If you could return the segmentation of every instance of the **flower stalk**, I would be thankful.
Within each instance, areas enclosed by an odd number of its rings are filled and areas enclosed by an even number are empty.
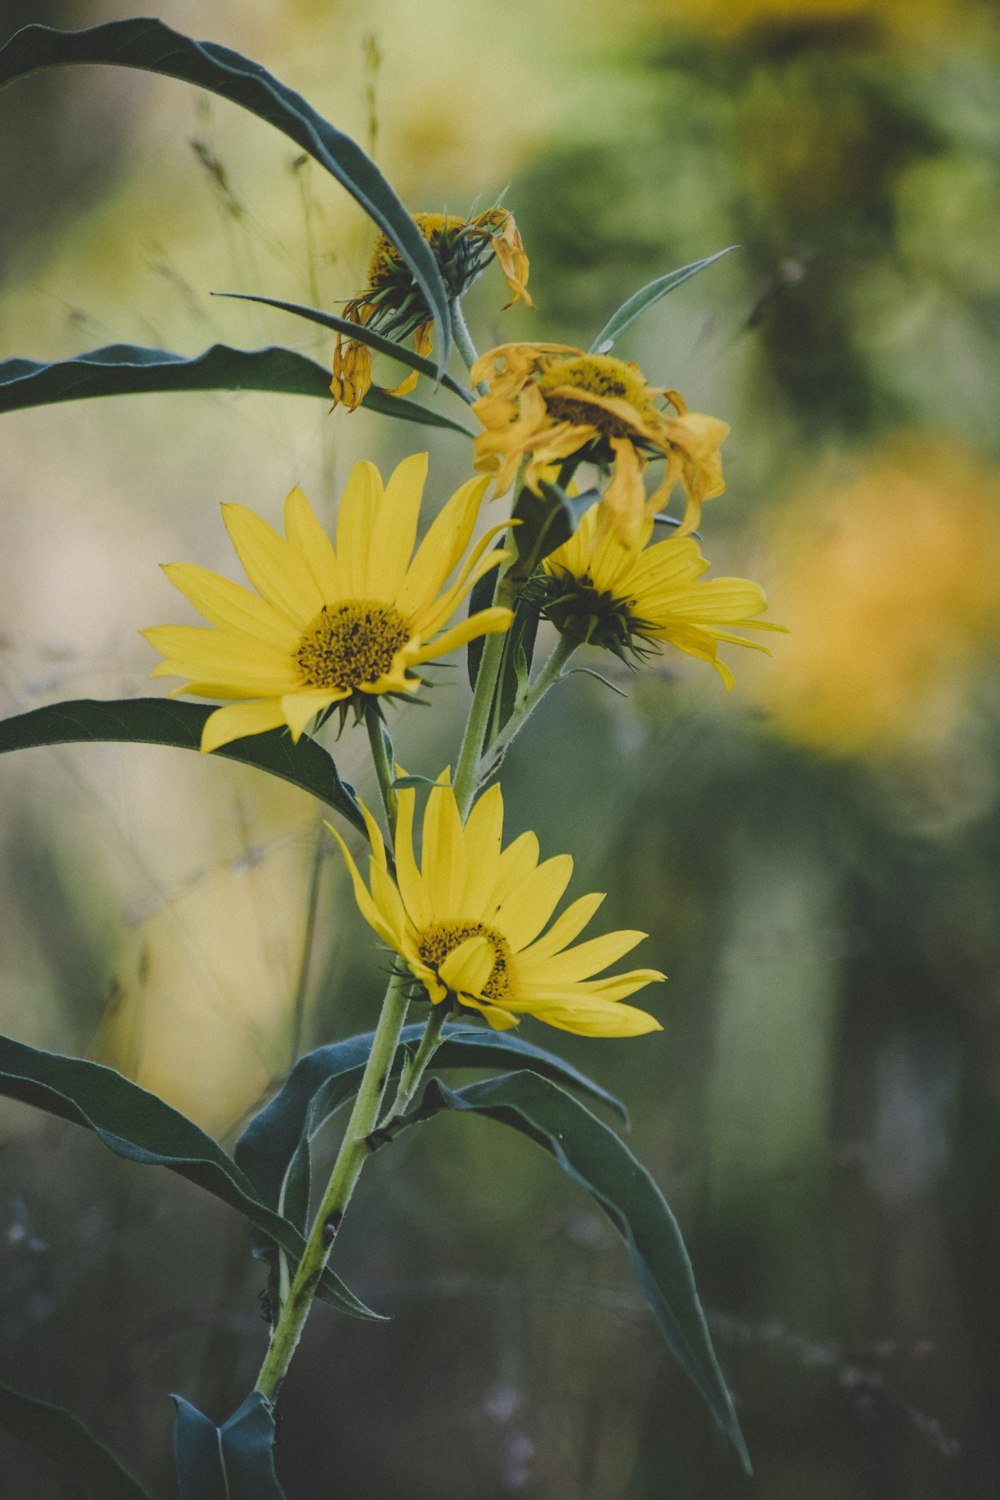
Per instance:
[[[394,974],[388,986],[372,1046],[338,1155],[291,1286],[281,1308],[255,1387],[267,1400],[274,1402],[296,1347],[353,1191],[371,1149],[367,1140],[376,1127],[390,1071],[405,1020],[411,977]]]

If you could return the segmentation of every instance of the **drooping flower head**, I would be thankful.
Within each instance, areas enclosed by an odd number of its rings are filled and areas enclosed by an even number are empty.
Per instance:
[[[531,456],[523,481],[534,490],[547,470],[573,456],[614,471],[602,501],[602,524],[613,528],[626,546],[636,542],[643,520],[665,505],[675,484],[680,480],[688,497],[681,533],[697,527],[702,503],[724,492],[720,446],[729,430],[727,423],[705,414],[689,412],[678,392],[650,386],[637,364],[556,344],[506,344],[484,354],[472,370],[473,383],[485,381],[490,389],[472,407],[486,429],[475,439],[476,469],[496,474],[498,493],[510,486],[523,457]],[[665,459],[665,473],[654,493],[647,499],[642,473],[653,458]],[[675,411],[673,416],[660,404],[664,397]]]
[[[527,290],[529,263],[514,216],[498,206],[469,220],[443,213],[417,213],[413,219],[435,255],[450,300],[462,296],[494,257],[498,260],[512,294],[509,306],[520,299],[533,306]],[[431,352],[433,321],[422,292],[397,248],[385,234],[379,234],[373,251],[365,289],[344,305],[344,318],[400,342],[412,335],[415,351],[425,356]],[[335,405],[342,403],[352,410],[360,403],[372,383],[372,350],[361,342],[338,334],[334,353],[332,391]],[[390,393],[402,395],[413,389],[419,376],[415,371]]]
[[[254,592],[195,564],[166,564],[167,576],[209,622],[209,626],[156,626],[141,633],[165,658],[151,674],[189,679],[172,693],[238,700],[208,716],[200,749],[210,751],[233,740],[286,725],[296,741],[314,718],[336,704],[360,710],[371,695],[411,695],[421,684],[415,669],[479,636],[507,629],[512,612],[493,606],[444,629],[477,580],[505,558],[503,550],[486,550],[503,526],[493,527],[473,548],[453,583],[446,585],[471,540],[487,481],[466,482],[442,509],[413,553],[428,456],[419,453],[401,462],[385,486],[373,463],[355,464],[340,503],[335,549],[301,490],[293,489],[284,503],[284,539],[263,518],[240,504],[223,505],[223,519]]]
[[[718,644],[725,642],[766,651],[762,644],[733,633],[729,627],[780,631],[783,627],[756,619],[768,606],[763,590],[751,580],[734,577],[701,580],[709,566],[694,537],[675,534],[648,547],[653,521],[642,521],[636,547],[624,546],[615,532],[600,525],[598,504],[587,511],[573,537],[544,560],[543,612],[570,640],[611,650],[625,661],[667,642],[683,653],[711,663],[730,690],[734,681],[731,671],[718,657]]]
[[[539,863],[538,838],[529,831],[502,848],[503,802],[499,784],[480,796],[464,825],[445,771],[429,794],[423,825],[419,865],[414,846],[415,791],[411,788],[399,792],[395,849],[395,878],[390,874],[383,840],[374,818],[365,810],[372,852],[367,886],[340,835],[328,824],[340,846],[351,875],[359,908],[376,933],[401,959],[432,1002],[480,1013],[494,1029],[510,1029],[524,1014],[580,1035],[626,1036],[662,1029],[654,1017],[621,1001],[649,983],[664,979],[659,971],[641,968],[611,977],[594,978],[629,951],[646,935],[626,929],[573,944],[605,897],[597,892],[579,897],[552,920],[572,874],[573,858],[562,854]]]

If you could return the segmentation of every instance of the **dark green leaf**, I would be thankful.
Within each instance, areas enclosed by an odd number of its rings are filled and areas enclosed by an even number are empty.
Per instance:
[[[254,1390],[235,1413],[219,1428],[182,1397],[172,1396],[177,1408],[174,1442],[179,1500],[285,1500],[285,1495],[276,1475],[273,1458],[275,1424],[271,1405],[262,1394]]]
[[[444,1110],[475,1112],[516,1129],[550,1153],[571,1179],[587,1189],[623,1235],[642,1291],[652,1307],[667,1344],[706,1401],[723,1431],[729,1436],[749,1473],[749,1458],[728,1391],[712,1345],[679,1228],[657,1185],[619,1137],[575,1098],[539,1074],[520,1070],[452,1091],[434,1077],[406,1123],[416,1123]]]
[[[0,1428],[42,1455],[54,1466],[72,1475],[81,1491],[97,1500],[150,1500],[148,1493],[138,1482],[74,1415],[64,1409],[0,1385]]]
[[[330,373],[324,366],[296,351],[274,346],[256,350],[242,350],[219,344],[190,359],[167,351],[120,344],[107,346],[63,361],[45,363],[16,358],[0,363],[0,412],[103,396],[206,390],[258,390],[330,399]],[[470,436],[466,428],[430,409],[373,387],[362,402],[367,409],[398,419],[451,429]]]
[[[108,23],[77,31],[60,31],[41,25],[26,25],[0,51],[0,86],[44,67],[62,64],[91,63],[130,67],[180,79],[233,102],[274,126],[325,167],[346,189],[393,242],[412,271],[437,324],[441,371],[446,362],[451,340],[448,298],[436,260],[414,221],[378,168],[355,142],[321,117],[301,96],[242,55],[212,42],[197,42],[156,20],[136,18]]]
[[[235,1158],[262,1199],[304,1230],[308,1211],[310,1155],[309,1144],[330,1114],[355,1092],[368,1057],[374,1033],[370,1032],[316,1049],[299,1060],[274,1098],[251,1120],[235,1146]],[[474,1026],[446,1025],[442,1031],[443,1041],[431,1064],[432,1068],[479,1068],[507,1064],[514,1058],[543,1075],[564,1082],[626,1116],[620,1102],[560,1058],[511,1033],[491,1032]],[[415,1024],[404,1028],[401,1042],[417,1044],[424,1031],[423,1025]]]
[[[492,734],[498,733],[504,727],[513,714],[519,696],[527,685],[534,649],[540,614],[539,604],[531,595],[531,591],[525,591],[519,598],[514,620],[504,640],[504,650],[497,688],[496,718],[491,724]]]
[[[168,699],[134,699],[105,701],[75,700],[44,707],[0,721],[0,753],[42,745],[103,742],[149,743],[198,750],[203,726],[213,708]],[[352,786],[340,779],[331,756],[313,740],[304,737],[295,745],[286,731],[276,730],[232,742],[211,754],[250,765],[285,780],[337,810],[362,833],[367,832]]]
[[[469,602],[469,614],[471,615],[490,607],[493,603],[497,579],[492,571],[478,579],[471,592]],[[475,689],[482,656],[485,637],[479,636],[469,641],[467,649],[467,667],[470,686]]]
[[[156,1096],[107,1066],[38,1049],[6,1037],[0,1037],[0,1095],[20,1100],[90,1130],[113,1152],[136,1163],[162,1166],[192,1182],[242,1213],[255,1227],[283,1248],[296,1264],[303,1249],[303,1237],[298,1229],[258,1199],[250,1180],[220,1146],[195,1123]],[[376,1317],[327,1270],[319,1294],[353,1316]]]
[[[569,540],[576,530],[584,514],[600,497],[598,490],[592,488],[577,496],[571,496],[558,484],[540,481],[537,495],[526,487],[519,491],[512,515],[521,523],[512,531],[519,555],[513,574],[519,579],[527,579],[548,555]]]
[[[675,288],[688,279],[739,247],[734,245],[702,260],[689,264],[651,282],[629,297],[612,316],[590,346],[590,352],[604,354],[609,352],[623,332],[650,307]]]
[[[336,315],[304,305],[258,295],[239,293],[217,293],[213,295],[254,302],[277,308],[347,336],[423,374],[434,377],[436,373],[433,363],[410,348],[391,339],[362,324],[358,324]],[[441,384],[470,404],[476,399],[465,387],[447,373],[440,376]]]

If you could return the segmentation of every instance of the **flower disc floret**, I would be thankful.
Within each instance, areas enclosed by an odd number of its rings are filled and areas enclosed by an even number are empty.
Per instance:
[[[540,344],[506,344],[485,354],[472,369],[473,383],[484,382],[490,389],[473,406],[485,429],[476,439],[475,462],[478,470],[495,474],[498,493],[510,486],[523,458],[529,459],[523,481],[536,492],[541,479],[551,477],[551,467],[575,458],[613,471],[602,501],[601,524],[614,530],[625,545],[634,545],[644,520],[666,504],[677,481],[681,483],[688,498],[680,532],[685,535],[697,526],[702,504],[724,492],[720,447],[730,428],[717,418],[689,412],[678,392],[650,386],[638,365],[607,355],[589,354],[565,345]],[[652,459],[665,460],[665,473],[654,493],[647,498],[642,474]],[[674,414],[660,403],[666,399]]]
[[[781,626],[755,618],[768,607],[763,590],[752,580],[737,577],[702,580],[709,566],[694,537],[674,535],[648,546],[654,525],[649,519],[642,524],[636,546],[624,546],[615,533],[601,527],[598,505],[587,511],[573,537],[543,561],[542,613],[571,641],[609,649],[621,658],[642,657],[666,643],[713,666],[730,690],[735,682],[729,668],[718,658],[718,647],[723,641],[766,652],[764,645],[736,634],[728,627],[756,630],[783,630]]]
[[[661,1029],[653,1015],[620,1002],[649,983],[664,979],[658,970],[640,969],[598,978],[646,935],[626,929],[575,943],[604,898],[599,892],[581,896],[555,915],[572,874],[573,860],[564,854],[540,862],[536,835],[527,832],[503,847],[503,799],[498,784],[480,796],[463,825],[446,770],[429,793],[418,853],[414,836],[415,792],[411,787],[399,790],[393,873],[389,870],[386,848],[374,816],[363,806],[372,851],[367,885],[339,833],[328,824],[344,855],[361,913],[382,940],[397,954],[432,1003],[481,1014],[494,1029],[508,1029],[527,1014],[558,1028],[583,1035],[626,1036]]]
[[[241,504],[223,506],[224,521],[253,590],[192,564],[168,564],[164,572],[209,622],[209,626],[156,626],[141,633],[164,657],[151,675],[187,678],[173,693],[237,700],[208,716],[200,745],[206,752],[241,737],[287,725],[296,741],[314,719],[335,707],[360,711],[373,695],[411,695],[420,685],[419,666],[483,635],[507,629],[512,612],[499,606],[481,610],[457,624],[449,623],[478,580],[507,556],[489,545],[505,526],[492,527],[468,552],[486,484],[481,478],[464,484],[445,504],[414,551],[427,465],[426,454],[417,454],[401,463],[384,487],[376,466],[362,462],[354,466],[342,498],[334,547],[302,492],[294,488],[284,501],[285,537]]]

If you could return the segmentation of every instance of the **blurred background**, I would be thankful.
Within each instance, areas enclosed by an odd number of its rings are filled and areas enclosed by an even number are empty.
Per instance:
[[[586,344],[637,284],[733,243],[743,247],[660,303],[616,350],[733,427],[726,446],[727,494],[705,512],[702,544],[716,571],[760,578],[788,634],[766,658],[730,649],[737,689],[674,656],[612,692],[580,674],[544,704],[505,768],[509,832],[535,827],[545,851],[575,854],[575,891],[608,888],[607,923],[648,929],[642,957],[671,976],[652,998],[663,1034],[607,1043],[532,1032],[626,1098],[633,1144],[680,1217],[757,1471],[748,1482],[662,1346],[612,1229],[540,1153],[485,1122],[440,1120],[378,1156],[337,1247],[338,1271],[393,1322],[360,1326],[318,1309],[286,1386],[278,1465],[291,1500],[358,1494],[463,1500],[710,1500],[986,1500],[1000,1492],[998,931],[1000,449],[994,397],[1000,357],[1000,40],[991,7],[952,0],[460,0],[288,0],[280,7],[174,0],[161,18],[258,59],[371,151],[413,211],[510,206],[528,245],[537,310],[500,311],[507,291],[493,266],[469,298],[479,348],[516,337]],[[5,757],[0,769],[0,1024],[21,1041],[107,1060],[167,1097],[227,1143],[301,1050],[372,1025],[384,976],[314,808],[296,791],[235,766],[153,747],[66,747]],[[0,358],[57,359],[120,340],[194,354],[212,343],[288,343],[327,362],[330,340],[306,323],[209,294],[242,290],[332,307],[361,287],[374,234],[350,198],[265,124],[183,85],[114,69],[58,69],[18,83],[0,97]],[[351,463],[431,447],[428,513],[468,474],[464,440],[284,396],[210,394],[70,403],[3,417],[0,681],[6,714],[69,698],[142,695],[153,658],[138,629],[192,618],[156,564],[187,559],[238,576],[217,504],[238,499],[273,519],[296,482],[330,520]],[[11,1103],[0,1110],[0,1380],[76,1410],[158,1495],[171,1495],[171,1390],[223,1421],[252,1384],[266,1341],[242,1222],[187,1184],[110,1159],[93,1139]],[[459,666],[425,709],[392,715],[399,758],[431,776],[453,758],[467,695]],[[30,20],[70,27],[145,13],[145,5],[0,0],[3,36]],[[0,1437],[8,1493],[57,1500],[82,1493],[36,1455]],[[341,772],[366,790],[363,735],[348,731],[335,751]],[[321,919],[307,955],[304,912],[315,868]]]

